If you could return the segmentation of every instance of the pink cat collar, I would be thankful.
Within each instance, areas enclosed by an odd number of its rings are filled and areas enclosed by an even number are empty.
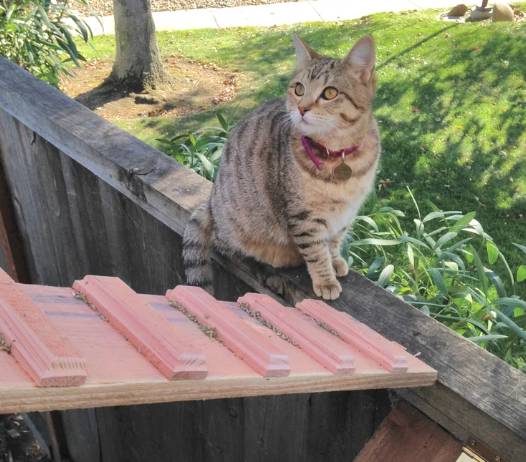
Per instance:
[[[306,136],[301,136],[301,141],[304,149],[306,153],[315,165],[317,169],[321,169],[322,164],[322,160],[318,157],[314,151],[315,148],[320,152],[324,153],[327,159],[334,158],[343,158],[350,154],[354,153],[359,149],[359,145],[354,145],[350,147],[339,150],[334,151],[329,149],[317,142]]]

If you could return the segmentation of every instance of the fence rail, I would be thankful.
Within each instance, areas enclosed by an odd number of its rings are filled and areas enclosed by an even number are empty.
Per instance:
[[[118,275],[139,292],[159,293],[183,281],[180,236],[193,207],[207,199],[211,184],[166,156],[113,126],[79,104],[5,60],[0,59],[0,152],[2,165],[23,245],[30,281],[36,284],[68,285],[85,274]],[[526,452],[526,376],[354,272],[342,282],[343,294],[331,305],[349,313],[387,337],[403,345],[439,371],[439,382],[434,387],[400,391],[400,395],[460,439],[475,439],[489,446],[505,460],[523,462]],[[267,282],[272,278],[272,286],[281,285],[279,300],[294,303],[311,294],[310,282],[304,270],[279,271],[247,260],[232,260],[215,254],[217,297],[231,300],[250,288],[270,294]],[[317,415],[309,417],[338,423],[338,428],[328,424],[327,432],[339,432],[346,428],[355,439],[363,443],[374,429],[375,417],[385,411],[386,395],[378,391],[359,394],[374,409],[355,411],[353,415],[369,416],[362,435],[351,429],[339,410],[330,406],[339,400],[349,407],[358,394],[317,395]],[[130,411],[106,409],[90,413],[66,413],[63,418],[69,422],[71,442],[79,438],[71,432],[75,425],[105,425]],[[277,415],[281,410],[294,418],[297,407],[306,405],[302,398],[290,399],[285,406],[275,410],[276,401],[268,400],[258,412],[249,413],[251,419],[272,415],[284,433],[291,421]],[[224,410],[232,405],[234,414],[251,405],[241,399],[240,404],[224,404],[218,413],[225,422],[233,418]],[[306,454],[308,443],[290,440],[282,443],[287,447],[296,444]],[[306,434],[316,435],[311,429],[320,422],[303,422]],[[354,441],[345,451],[347,456],[353,455],[358,443]],[[148,413],[157,411],[143,409],[143,418]],[[169,431],[187,431],[176,426]],[[338,451],[335,443],[330,451]]]

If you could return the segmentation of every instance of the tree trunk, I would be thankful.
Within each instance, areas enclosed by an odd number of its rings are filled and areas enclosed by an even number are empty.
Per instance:
[[[116,50],[116,56],[110,79],[127,90],[134,91],[139,91],[150,88],[156,88],[171,81],[165,72],[160,58],[160,54],[156,39],[154,23],[149,0],[113,0],[114,7]]]

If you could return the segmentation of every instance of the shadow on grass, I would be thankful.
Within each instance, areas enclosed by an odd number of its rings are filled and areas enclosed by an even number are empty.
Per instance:
[[[117,101],[129,95],[129,92],[123,90],[115,87],[113,83],[109,80],[106,80],[97,86],[75,97],[75,100],[91,110],[95,110],[99,107],[111,102]]]
[[[488,38],[481,40],[476,30],[466,30],[448,47],[439,49],[411,75],[388,79],[380,84],[376,103],[382,130],[383,156],[381,177],[394,179],[392,190],[380,194],[381,199],[405,209],[412,206],[403,186],[409,186],[417,199],[432,207],[451,210],[476,211],[478,219],[493,237],[514,266],[524,263],[524,256],[513,246],[512,242],[526,243],[526,94],[524,86],[526,79],[526,41],[513,39],[510,34],[497,30]],[[410,56],[399,56],[387,60],[389,65],[401,71],[409,64]]]
[[[459,23],[453,23],[438,30],[428,35],[412,44],[408,47],[385,60],[379,64],[376,68],[378,70],[388,65],[392,62],[399,61],[403,56],[408,54],[413,51],[422,46],[427,42],[433,39],[451,29],[459,26]]]

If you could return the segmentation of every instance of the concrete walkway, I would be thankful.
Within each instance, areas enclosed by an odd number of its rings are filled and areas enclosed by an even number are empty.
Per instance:
[[[268,27],[278,25],[287,25],[307,22],[334,21],[356,19],[371,14],[381,12],[411,10],[429,8],[444,8],[456,5],[461,0],[312,0],[298,2],[234,7],[228,8],[212,8],[157,12],[153,13],[155,23],[157,31],[183,30],[209,28],[215,29],[246,26],[257,26]],[[114,34],[114,26],[113,15],[101,18],[102,25],[94,18],[87,19],[95,35]]]

